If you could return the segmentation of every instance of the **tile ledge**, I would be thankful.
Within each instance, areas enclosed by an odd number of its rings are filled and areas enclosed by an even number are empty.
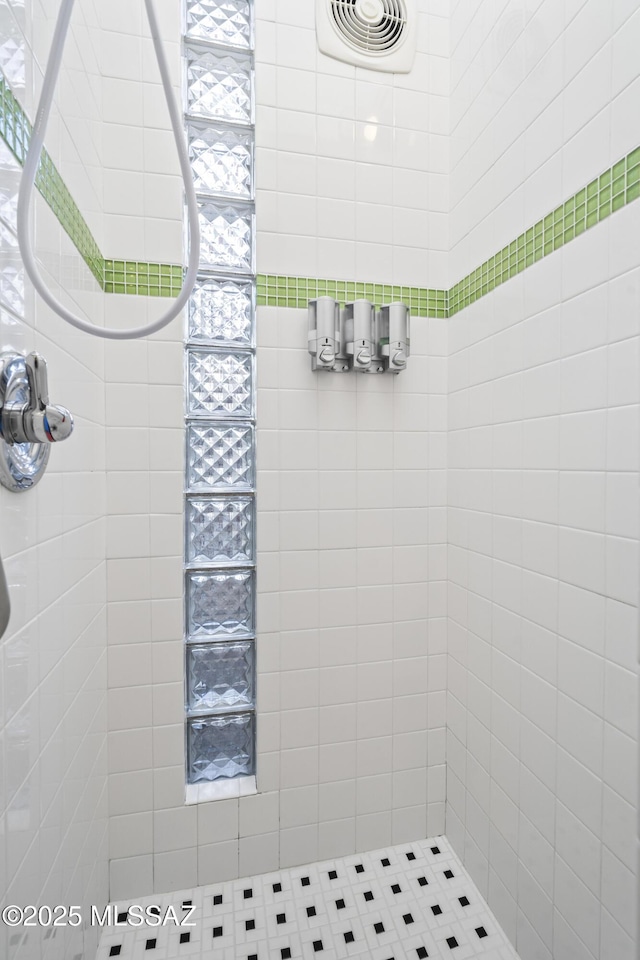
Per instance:
[[[200,803],[237,798],[258,794],[255,776],[225,780],[196,784],[189,784],[186,788],[185,805],[192,805]]]

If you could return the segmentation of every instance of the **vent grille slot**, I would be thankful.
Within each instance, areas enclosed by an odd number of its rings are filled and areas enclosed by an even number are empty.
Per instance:
[[[330,0],[333,19],[337,31],[344,41],[353,49],[370,56],[386,55],[393,51],[403,39],[407,26],[407,12],[404,0]]]

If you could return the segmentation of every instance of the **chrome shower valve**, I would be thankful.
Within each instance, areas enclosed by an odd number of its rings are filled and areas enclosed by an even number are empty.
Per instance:
[[[0,369],[0,431],[4,440],[9,444],[57,442],[68,438],[73,430],[73,417],[65,407],[49,404],[47,367],[46,361],[34,351],[25,358],[13,357],[5,358]],[[27,379],[27,389],[20,389],[24,384],[24,373]]]
[[[73,417],[65,407],[49,404],[47,368],[46,361],[35,351],[26,356],[11,353],[0,356],[0,438],[6,442],[0,447],[0,482],[14,492],[28,489],[38,482],[44,471],[48,462],[51,444],[68,438],[73,430]]]

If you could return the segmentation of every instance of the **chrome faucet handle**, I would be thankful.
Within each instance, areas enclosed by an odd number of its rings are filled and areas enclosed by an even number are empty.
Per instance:
[[[47,444],[66,439],[73,431],[73,419],[67,408],[49,404],[47,366],[45,359],[34,351],[27,356],[13,355],[4,358],[0,380],[0,434],[8,445],[31,443]]]
[[[73,430],[74,423],[71,413],[62,406],[49,404],[47,364],[43,357],[36,352],[32,352],[24,359],[30,391],[29,401],[23,413],[23,430],[26,438],[33,442],[57,442],[68,438]]]
[[[43,476],[50,456],[52,443],[68,438],[73,430],[73,418],[67,408],[49,403],[47,365],[42,356],[34,351],[27,356],[11,351],[0,353],[0,484],[13,492],[23,492],[31,489]]]
[[[43,357],[34,351],[25,357],[25,364],[30,390],[30,397],[29,406],[35,409],[45,409],[49,402],[48,387],[48,377],[47,364]]]

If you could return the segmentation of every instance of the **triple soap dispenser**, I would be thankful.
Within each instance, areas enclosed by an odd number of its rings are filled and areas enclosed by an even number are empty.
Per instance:
[[[339,372],[355,371],[366,373],[379,373],[390,372],[396,374],[406,369],[410,348],[409,326],[410,320],[408,307],[402,303],[392,303],[377,310],[370,301],[362,299],[348,303],[341,309],[339,303],[329,296],[309,301],[309,322],[308,349],[312,359],[312,369]]]

